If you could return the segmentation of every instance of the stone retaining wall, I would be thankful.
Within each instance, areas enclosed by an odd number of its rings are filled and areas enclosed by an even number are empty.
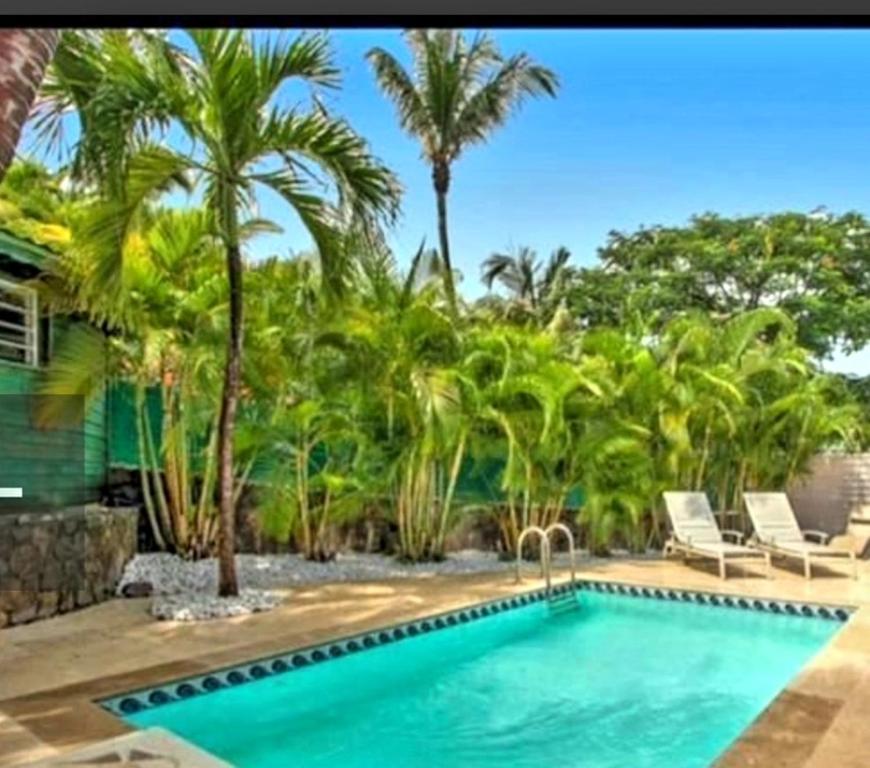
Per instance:
[[[99,602],[112,596],[127,561],[132,558],[136,550],[137,509],[124,508],[81,507],[48,513],[34,513],[0,516],[0,627],[28,622]]]

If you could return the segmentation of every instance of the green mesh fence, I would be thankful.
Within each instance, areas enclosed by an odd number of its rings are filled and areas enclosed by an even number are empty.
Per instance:
[[[138,469],[140,460],[138,446],[135,410],[135,389],[129,382],[114,382],[108,390],[109,456],[110,466],[131,469]],[[507,500],[501,488],[502,475],[505,465],[505,460],[495,458],[475,459],[468,457],[463,464],[457,484],[455,500],[464,505],[503,503]],[[147,392],[147,412],[158,451],[161,444],[162,407],[159,389],[153,388]],[[249,480],[255,484],[267,482],[274,473],[276,458],[266,453],[258,457],[252,469]],[[582,505],[583,499],[582,489],[576,488],[566,499],[566,508],[575,509]],[[315,472],[325,461],[325,448],[312,451],[311,468]]]
[[[129,469],[139,468],[141,459],[139,453],[135,403],[135,388],[130,382],[112,382],[108,389],[109,459],[110,466]],[[161,433],[162,407],[159,389],[153,388],[146,392],[146,407],[150,424],[157,446],[161,446]]]

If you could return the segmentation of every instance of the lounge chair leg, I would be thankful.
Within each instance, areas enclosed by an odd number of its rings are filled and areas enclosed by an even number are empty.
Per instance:
[[[720,578],[724,580],[727,579],[725,558],[720,555],[719,560],[719,572]]]
[[[766,570],[766,578],[771,580],[772,576],[772,561],[770,553],[765,552]]]
[[[852,566],[853,576],[853,580],[858,580],[858,565],[855,553],[850,551],[850,557]]]
[[[807,580],[811,580],[811,570],[810,559],[809,555],[804,555],[804,573]]]

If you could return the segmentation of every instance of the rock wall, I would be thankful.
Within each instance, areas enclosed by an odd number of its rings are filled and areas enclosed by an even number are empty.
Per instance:
[[[45,618],[104,600],[112,596],[126,563],[136,553],[137,510],[127,508],[79,507],[50,513],[34,513],[0,516],[0,627]]]

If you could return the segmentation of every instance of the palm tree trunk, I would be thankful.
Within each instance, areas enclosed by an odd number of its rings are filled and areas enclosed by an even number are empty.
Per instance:
[[[219,535],[218,551],[219,559],[219,596],[238,596],[239,590],[234,557],[235,553],[235,518],[233,452],[233,439],[236,413],[241,382],[241,363],[243,336],[242,258],[238,238],[235,207],[230,203],[224,207],[224,222],[227,232],[227,261],[230,301],[228,346],[220,413],[218,443]]]
[[[0,181],[11,163],[24,125],[28,117],[46,69],[54,54],[60,35],[57,29],[0,29]]]
[[[516,555],[516,545],[520,531],[520,527],[518,522],[516,508],[516,501],[513,491],[508,491],[509,530],[510,538],[505,542],[507,550],[511,555]]]
[[[449,187],[450,176],[449,165],[443,161],[436,161],[433,167],[433,180],[436,196],[439,243],[444,270],[444,283],[447,296],[451,309],[456,309],[456,299],[452,265],[450,257],[447,224],[447,194]]]
[[[145,387],[137,382],[135,393],[135,420],[138,454],[138,465],[145,509],[157,546],[162,551],[168,549],[158,521],[156,509],[151,493],[148,472],[149,455],[146,451],[146,447],[143,424],[143,419],[147,417],[145,394]]]
[[[708,421],[705,428],[702,451],[700,460],[698,464],[696,476],[693,486],[694,490],[702,490],[704,482],[707,462],[709,457],[711,436],[711,423]]]
[[[444,545],[453,499],[464,457],[467,434],[462,434],[457,445],[452,462],[446,490],[443,499],[435,546],[436,553],[440,556],[444,554]]]
[[[144,432],[147,455],[145,461],[151,475],[153,487],[163,531],[166,536],[171,538],[171,543],[173,550],[177,550],[178,543],[174,537],[174,527],[172,523],[172,518],[164,486],[161,470],[163,463],[162,455],[157,446],[146,406],[141,415]],[[165,440],[165,436],[161,435],[161,440]]]
[[[331,494],[328,488],[325,492],[321,511],[321,515],[316,529],[315,538],[315,546],[316,556],[324,561],[329,555],[326,539],[327,525],[329,521]]]
[[[199,549],[199,556],[211,551],[212,542],[207,532],[213,513],[214,481],[215,467],[217,455],[217,437],[219,425],[214,420],[209,432],[208,443],[206,447],[206,456],[199,497],[195,514],[195,525],[200,544]]]
[[[303,434],[302,444],[306,446],[304,451],[297,451],[296,458],[296,478],[297,497],[302,533],[302,547],[304,558],[311,559],[313,555],[313,547],[308,510],[309,489],[307,479],[307,470],[309,459],[309,453],[307,443]]]

